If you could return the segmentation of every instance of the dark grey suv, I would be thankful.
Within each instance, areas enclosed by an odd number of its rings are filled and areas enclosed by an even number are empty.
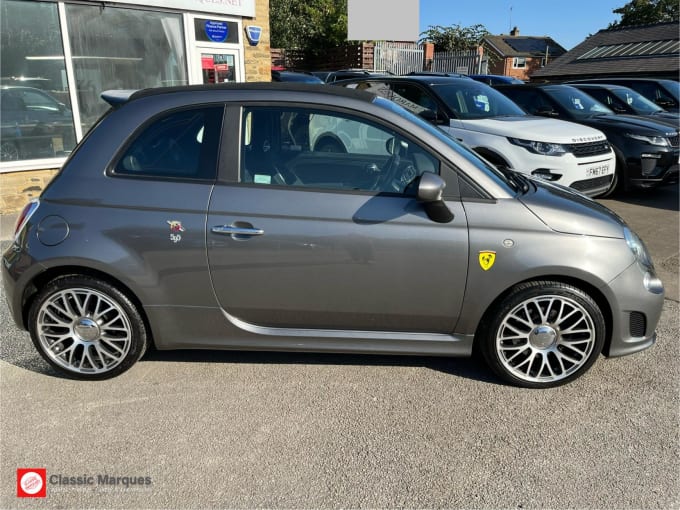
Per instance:
[[[228,84],[215,86],[104,93],[112,108],[88,134],[38,200],[28,205],[19,221],[13,245],[4,253],[2,269],[6,294],[15,322],[30,331],[35,346],[48,363],[70,377],[102,380],[130,368],[152,343],[158,349],[190,348],[358,352],[468,356],[477,350],[502,379],[530,388],[564,384],[585,372],[602,352],[610,357],[629,354],[652,346],[665,292],[642,241],[613,213],[574,191],[492,167],[437,129],[393,103],[367,93],[323,86],[272,84]],[[323,150],[331,139],[343,149]]]

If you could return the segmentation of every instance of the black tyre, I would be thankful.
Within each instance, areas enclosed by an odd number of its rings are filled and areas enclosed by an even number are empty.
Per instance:
[[[606,332],[604,317],[596,302],[588,294],[577,288],[563,283],[548,281],[534,281],[515,286],[506,298],[486,314],[480,327],[476,341],[487,364],[498,376],[514,385],[530,388],[545,388],[558,386],[574,380],[587,371],[602,351]]]
[[[609,198],[617,195],[624,191],[625,187],[624,182],[624,168],[625,162],[623,156],[615,150],[616,155],[615,170],[610,188],[606,191],[598,196],[597,198]]]
[[[95,380],[115,377],[128,369],[144,354],[147,344],[147,334],[144,322],[136,307],[124,293],[108,283],[88,276],[71,275],[54,279],[38,293],[29,310],[28,325],[33,343],[46,361],[61,373],[71,378]]]

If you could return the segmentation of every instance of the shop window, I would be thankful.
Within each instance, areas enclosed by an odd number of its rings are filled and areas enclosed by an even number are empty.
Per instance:
[[[66,77],[64,53],[56,3],[3,0],[0,4],[0,37],[2,52],[0,63],[0,119],[1,123],[0,144],[0,162],[65,157],[75,146],[74,122],[69,99],[69,90]]]
[[[67,4],[66,9],[69,38],[74,67],[81,122],[85,132],[109,107],[100,97],[101,92],[111,89],[136,89],[165,86],[184,85],[188,83],[184,45],[184,38],[181,15],[175,14],[96,5]]]

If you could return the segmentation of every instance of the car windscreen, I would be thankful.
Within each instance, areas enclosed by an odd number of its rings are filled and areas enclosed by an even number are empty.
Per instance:
[[[511,190],[514,189],[512,185],[504,175],[497,169],[483,160],[469,148],[463,145],[440,129],[434,126],[417,115],[410,112],[392,101],[379,97],[375,97],[374,103],[401,116],[422,128],[449,146],[456,152],[466,159],[470,163],[489,175],[498,183]]]
[[[680,101],[680,82],[671,80],[660,80],[660,82],[666,90],[676,101]]]
[[[614,112],[606,106],[587,94],[574,87],[563,85],[552,87],[547,87],[544,89],[550,96],[555,101],[572,116],[576,118],[584,118],[604,114],[611,114]]]
[[[501,116],[523,116],[527,114],[511,100],[496,90],[482,83],[471,80],[460,80],[454,84],[436,84],[431,87],[439,96],[455,113],[458,118],[465,120],[489,118]]]
[[[612,88],[610,92],[633,109],[638,114],[651,114],[664,111],[663,109],[633,89],[621,87],[622,88]]]

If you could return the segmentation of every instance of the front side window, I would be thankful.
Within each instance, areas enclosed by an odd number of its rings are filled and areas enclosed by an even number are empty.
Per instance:
[[[116,165],[114,170],[116,174],[146,177],[188,179],[215,179],[223,107],[209,107],[172,112],[151,122],[129,145]]]
[[[418,176],[427,171],[439,173],[439,161],[418,145],[389,129],[361,118],[333,112],[299,108],[252,107],[244,109],[241,167],[241,182],[258,185],[293,186],[306,188],[395,193],[405,193]]]

